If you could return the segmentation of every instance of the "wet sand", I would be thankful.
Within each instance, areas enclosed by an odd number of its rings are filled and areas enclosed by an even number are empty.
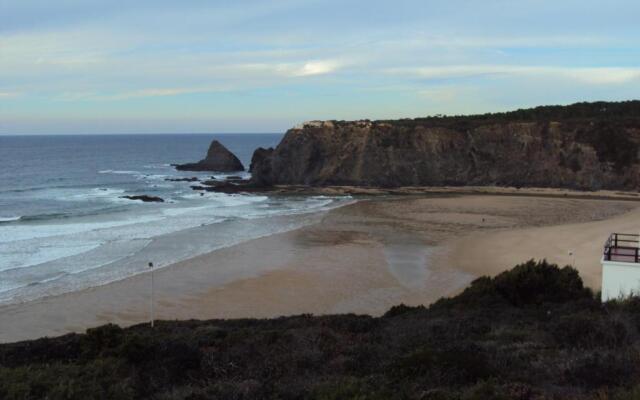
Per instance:
[[[319,314],[352,312],[380,315],[396,304],[428,304],[443,296],[449,296],[458,292],[477,276],[497,273],[532,258],[567,264],[574,260],[566,252],[573,249],[577,266],[587,283],[597,289],[599,285],[599,255],[603,242],[611,231],[636,232],[640,227],[640,202],[634,201],[514,195],[507,194],[454,195],[439,194],[376,198],[329,211],[318,223],[297,230],[258,239],[203,255],[154,272],[156,317],[160,319],[267,317],[305,313]],[[149,317],[150,274],[142,274],[125,280],[82,291],[0,308],[0,341],[10,341],[62,334],[110,322],[126,325],[147,321]]]

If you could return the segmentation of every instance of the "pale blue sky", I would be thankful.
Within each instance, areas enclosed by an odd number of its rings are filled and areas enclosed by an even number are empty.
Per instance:
[[[378,119],[498,111],[545,104],[565,104],[579,101],[640,99],[640,1],[553,0],[416,1],[282,0],[191,1],[145,0],[127,1],[65,0],[0,0],[0,134],[62,133],[280,132],[302,121],[313,119]]]

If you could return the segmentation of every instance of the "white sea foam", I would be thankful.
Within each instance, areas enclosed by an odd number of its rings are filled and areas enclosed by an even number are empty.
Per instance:
[[[306,219],[295,215],[328,209],[339,204],[338,199],[319,197],[270,198],[266,196],[237,194],[232,195],[206,192],[202,197],[198,192],[180,196],[179,192],[173,194],[184,200],[174,204],[169,203],[155,204],[151,207],[134,207],[117,214],[67,218],[59,221],[21,222],[1,225],[0,231],[0,302],[21,301],[75,290],[124,278],[143,271],[141,266],[151,259],[159,266],[170,264],[199,254],[254,238],[298,227]],[[65,192],[65,198],[82,195],[86,199],[108,199],[122,195],[122,189],[94,188],[87,190]],[[257,224],[252,220],[260,218],[265,221]],[[215,224],[216,228],[207,228]]]
[[[95,200],[111,202],[125,202],[125,200],[120,197],[125,193],[124,189],[101,187],[83,189],[81,188],[58,188],[42,190],[32,195],[32,198],[52,199],[53,200],[65,202],[83,202],[89,200]]]
[[[237,171],[239,172],[231,173],[214,173],[209,175],[218,180],[226,180],[227,178],[228,177],[233,176],[237,176],[242,178],[243,179],[250,179],[251,177],[251,173],[244,171]]]
[[[3,271],[16,268],[21,268],[39,264],[69,256],[83,253],[96,248],[102,243],[99,241],[84,241],[77,243],[70,242],[63,238],[56,240],[50,240],[46,241],[40,240],[30,241],[30,245],[39,244],[39,247],[25,246],[25,243],[20,243],[19,241],[0,243],[0,251],[3,255],[0,261],[0,271]],[[2,280],[7,280],[4,276]]]
[[[171,165],[172,164],[164,163],[162,164],[148,164],[143,166],[144,168],[151,169],[165,169],[172,168]]]
[[[267,200],[268,196],[261,196],[242,194],[227,194],[212,192],[199,192],[185,194],[181,196],[184,199],[203,199],[216,201],[219,205],[227,207],[244,205],[247,204],[263,202]]]
[[[91,199],[116,199],[120,196],[126,192],[122,189],[108,188],[92,188],[87,192],[75,194],[70,197],[80,200]]]
[[[161,220],[163,216],[158,216],[146,215],[148,216],[134,217],[130,219],[95,222],[85,222],[33,224],[25,224],[5,226],[0,229],[0,244],[26,240],[77,234],[82,233],[93,232],[109,228],[122,227],[130,225],[136,225]]]
[[[184,207],[169,205],[159,211],[151,210],[142,215],[127,215],[119,220],[96,221],[90,218],[76,218],[69,222],[45,223],[8,226],[0,230],[0,266],[0,270],[30,266],[87,251],[107,242],[145,239],[205,224],[218,223],[230,217],[242,216],[242,211],[236,208],[249,204],[266,200],[266,196],[245,196],[217,194],[215,202],[209,201],[189,207]]]
[[[173,217],[204,210],[208,209],[210,207],[204,206],[201,206],[197,207],[182,207],[170,208],[163,210],[162,209],[162,214],[166,216]]]
[[[30,286],[35,283],[40,284],[51,282],[72,275],[96,269],[132,255],[141,250],[151,241],[139,240],[141,241],[131,241],[109,242],[74,254],[70,253],[58,258],[41,263],[19,268],[5,270],[0,281],[0,293]]]
[[[22,217],[21,216],[5,217],[0,216],[0,223],[4,223],[11,222],[19,221]]]

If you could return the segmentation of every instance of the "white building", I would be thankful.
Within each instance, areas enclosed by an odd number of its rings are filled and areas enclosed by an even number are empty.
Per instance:
[[[631,294],[640,295],[640,259],[639,255],[640,245],[640,235],[613,233],[605,243],[602,261],[602,301],[630,296]]]

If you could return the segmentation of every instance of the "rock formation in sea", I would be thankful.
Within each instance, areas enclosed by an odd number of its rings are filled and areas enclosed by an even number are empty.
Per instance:
[[[190,171],[205,171],[228,172],[244,171],[244,167],[238,158],[223,145],[218,140],[213,140],[209,148],[206,157],[206,158],[196,163],[191,163],[175,165],[177,170]]]
[[[126,195],[128,196],[121,196],[121,198],[132,200],[139,200],[143,202],[164,202],[164,199],[161,198],[156,196],[144,195],[130,195],[132,196]]]
[[[199,180],[197,177],[188,177],[186,178],[165,178],[165,181],[178,182],[195,182]]]
[[[623,189],[636,190],[640,188],[639,146],[640,142],[640,100],[616,103],[580,103],[569,106],[550,106],[504,113],[456,117],[434,117],[388,121],[312,121],[290,129],[276,148],[255,150],[251,164],[252,184],[265,186],[281,184],[322,186],[345,185],[391,187],[404,186],[474,185],[556,187],[594,190],[601,189]]]

